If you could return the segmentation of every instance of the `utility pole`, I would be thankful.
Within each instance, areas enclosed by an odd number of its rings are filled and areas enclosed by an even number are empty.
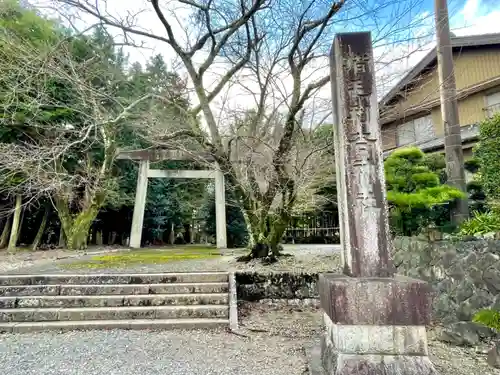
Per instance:
[[[444,137],[447,179],[449,185],[453,186],[467,194],[464,167],[464,160],[463,155],[456,89],[456,85],[452,49],[447,2],[447,0],[435,0],[435,17],[437,44],[437,52],[440,92],[440,98],[442,119],[444,127]],[[455,224],[459,224],[468,218],[469,210],[467,198],[458,200],[452,214],[452,220]]]

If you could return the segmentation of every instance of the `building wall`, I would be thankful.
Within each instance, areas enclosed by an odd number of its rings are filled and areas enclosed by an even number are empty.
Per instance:
[[[404,112],[411,108],[439,98],[439,80],[437,71],[435,68],[431,71],[426,73],[417,79],[418,85],[414,87],[409,91],[406,91],[404,99],[400,100],[396,107],[398,113],[404,115]]]
[[[480,82],[496,77],[500,76],[500,50],[496,49],[478,49],[472,50],[468,50],[461,53],[454,53],[454,59],[455,65],[457,89],[461,89]]]
[[[484,111],[485,103],[485,92],[478,92],[480,93],[473,94],[463,99],[458,101],[460,125],[464,126],[474,124],[483,121],[486,117],[486,112]],[[441,108],[438,107],[433,108],[431,113],[436,135],[437,136],[444,136],[444,128],[441,115]]]
[[[500,76],[500,50],[486,49],[480,49],[476,50],[468,50],[454,53],[455,74],[457,90]],[[405,111],[411,108],[425,103],[426,102],[439,99],[439,79],[436,67],[429,72],[425,73],[422,77],[418,78],[418,85],[406,93],[406,98],[401,100],[396,107],[399,113],[404,114]]]
[[[383,150],[389,150],[397,147],[397,136],[396,132],[397,124],[394,122],[383,126],[381,135],[382,137],[382,142]]]
[[[486,49],[478,49],[476,50],[468,50],[454,53],[457,88],[457,91],[496,77],[500,77],[500,50]],[[439,81],[436,67],[432,71],[426,72],[419,80],[419,85],[406,93],[406,98],[399,101],[394,107],[399,116],[399,120],[382,125],[382,136],[384,151],[397,147],[397,137],[396,128],[398,124],[424,114],[405,116],[405,112],[413,107],[421,105],[434,99],[439,105]],[[458,102],[460,124],[464,126],[480,122],[486,118],[485,108],[485,94],[500,89],[500,85],[485,92],[481,92],[470,95]],[[444,131],[440,108],[438,104],[430,110],[436,136],[443,136]]]

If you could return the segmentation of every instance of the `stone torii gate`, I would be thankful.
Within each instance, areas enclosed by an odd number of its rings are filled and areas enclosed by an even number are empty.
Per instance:
[[[139,161],[137,185],[130,238],[130,247],[140,249],[148,182],[148,178],[173,178],[196,179],[215,179],[216,229],[216,240],[217,248],[224,250],[227,246],[225,203],[224,175],[222,171],[217,167],[213,159],[210,155],[197,155],[207,161],[212,162],[215,168],[210,170],[170,170],[150,169],[150,162],[169,160],[196,160],[196,157],[187,153],[171,150],[141,150],[137,151],[123,151],[119,153],[117,159]]]

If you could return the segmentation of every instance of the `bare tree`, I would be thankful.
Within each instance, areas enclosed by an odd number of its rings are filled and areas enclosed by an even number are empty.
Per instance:
[[[17,129],[23,137],[13,142],[0,143],[0,184],[4,194],[17,194],[16,206],[9,246],[15,246],[21,199],[27,204],[43,196],[50,197],[58,214],[69,248],[79,249],[86,247],[89,227],[103,204],[114,182],[111,172],[117,149],[117,135],[122,128],[125,120],[134,114],[134,108],[150,96],[134,99],[118,97],[107,88],[115,85],[96,86],[95,82],[107,73],[102,71],[95,55],[75,60],[70,39],[63,39],[52,45],[35,45],[12,33],[4,32],[0,35],[2,48],[0,52],[0,84],[2,100],[2,125],[7,129]]]
[[[405,17],[411,16],[409,9],[415,6],[411,1],[398,7],[400,14],[390,14],[393,10],[381,16],[373,6],[365,6],[358,2],[310,0],[301,2],[285,0],[189,0],[168,1],[162,4],[157,0],[150,0],[148,6],[162,25],[162,29],[155,32],[139,25],[135,14],[127,13],[122,16],[105,0],[54,0],[57,10],[72,21],[83,15],[92,17],[96,22],[120,31],[125,42],[132,41],[134,37],[147,38],[164,44],[174,51],[190,79],[198,103],[186,113],[189,126],[160,135],[155,131],[155,143],[182,149],[184,140],[193,140],[216,161],[227,177],[229,185],[234,189],[244,213],[254,246],[250,257],[275,257],[278,253],[278,244],[289,221],[292,208],[296,204],[301,180],[312,180],[304,164],[313,163],[322,146],[305,151],[307,143],[300,137],[304,130],[304,113],[313,116],[312,123],[318,124],[326,120],[313,105],[328,81],[327,56],[336,22],[341,20],[336,27],[347,27],[371,16],[380,39],[395,40],[396,34],[404,29],[400,21]],[[249,103],[254,112],[242,122],[229,103],[235,97]],[[378,25],[377,20],[388,16],[385,25]],[[375,6],[384,9],[383,3]],[[201,113],[202,121],[197,120]]]

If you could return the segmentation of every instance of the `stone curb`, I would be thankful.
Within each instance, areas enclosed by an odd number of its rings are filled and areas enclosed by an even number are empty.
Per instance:
[[[33,285],[11,286],[0,286],[0,296],[25,296],[48,295],[52,296],[63,295],[123,295],[172,294],[203,293],[228,293],[228,282],[217,282],[215,283],[173,283],[151,284],[86,284],[78,285],[74,284],[54,285]]]
[[[229,275],[229,326],[231,331],[237,331],[239,326],[238,321],[237,295],[237,287],[235,275],[232,271]]]
[[[224,319],[229,317],[229,307],[226,305],[194,305],[190,306],[146,306],[104,307],[64,308],[32,308],[0,309],[0,321],[5,322],[12,322],[69,321],[92,320],[151,319],[206,318],[222,318]]]
[[[153,306],[176,305],[228,305],[228,295],[224,293],[194,293],[192,294],[159,294],[113,295],[87,295],[73,296],[69,295],[59,296],[38,296],[0,297],[0,309],[15,308],[43,308],[66,307],[110,307],[133,306]]]
[[[176,319],[172,320],[166,319],[153,320],[147,319],[135,319],[131,320],[110,320],[88,321],[67,321],[45,322],[2,323],[0,323],[0,332],[5,333],[24,333],[42,331],[55,331],[64,332],[78,330],[103,330],[107,329],[144,330],[192,329],[209,329],[222,328],[227,326],[229,322],[227,319]]]
[[[43,274],[21,275],[0,275],[0,286],[46,285],[57,284],[74,284],[78,285],[87,284],[91,285],[112,284],[146,284],[169,283],[199,283],[228,282],[228,272],[185,272],[183,273],[124,273],[80,274]]]

